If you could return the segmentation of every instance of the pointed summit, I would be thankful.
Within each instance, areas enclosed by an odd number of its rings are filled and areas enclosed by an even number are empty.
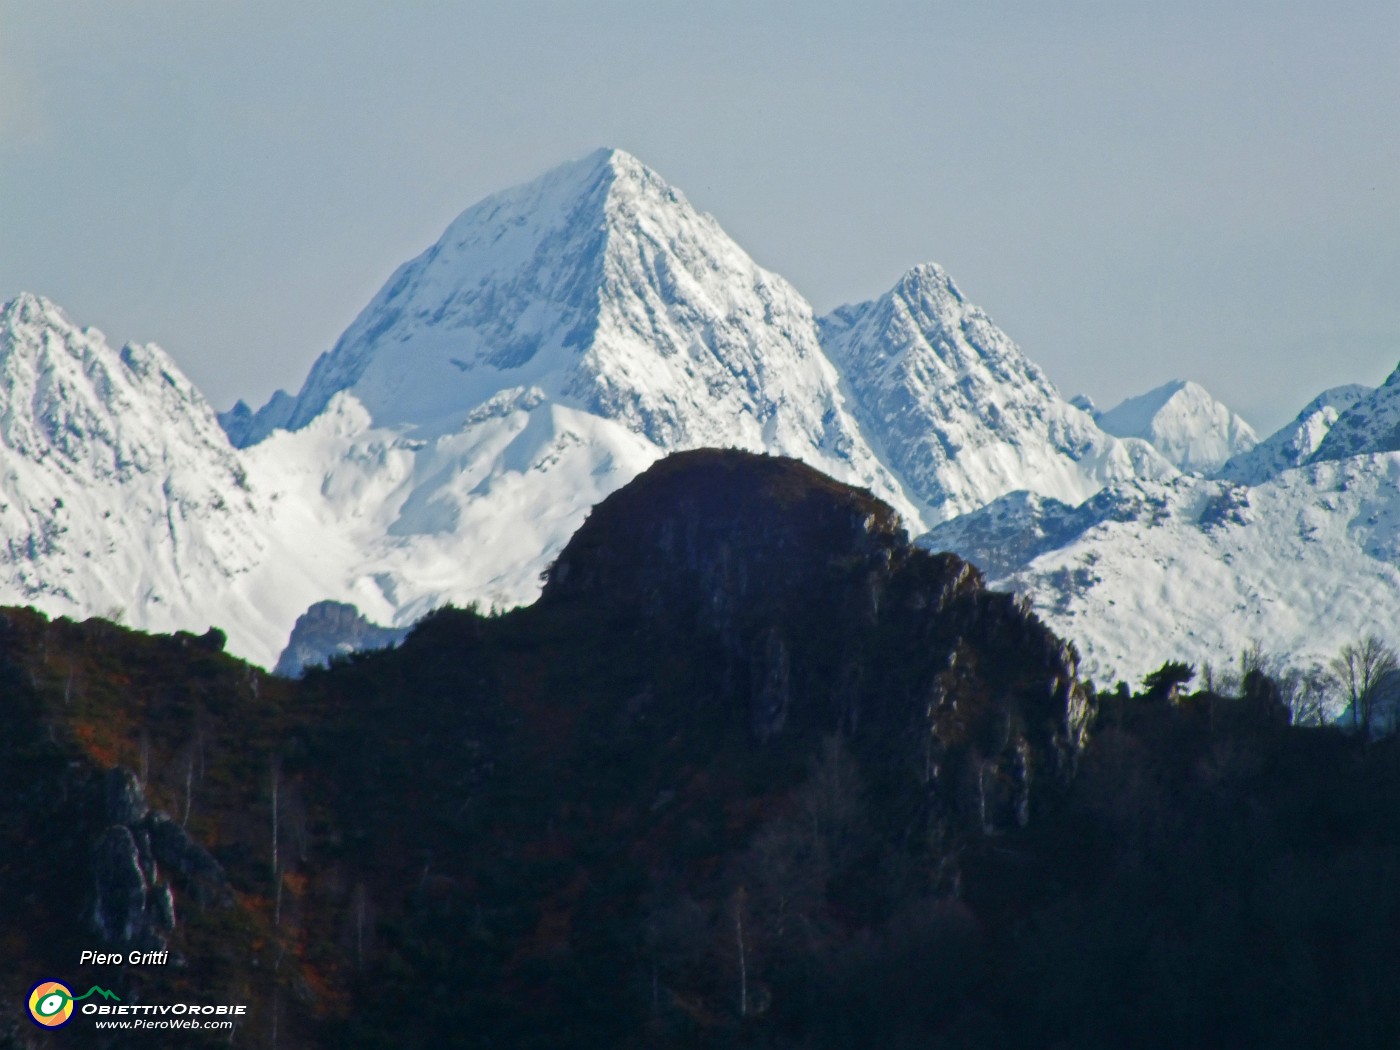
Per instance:
[[[91,615],[117,609],[134,625],[165,628],[210,622],[213,608],[222,622],[235,613],[222,588],[254,567],[263,551],[255,523],[257,514],[245,471],[204,399],[163,350],[151,344],[129,344],[115,351],[97,329],[75,325],[52,301],[26,292],[0,306],[0,485],[0,603],[30,603],[52,614]]]
[[[564,164],[525,184],[487,197],[458,216],[428,250],[399,268],[329,352],[318,358],[297,398],[275,397],[249,424],[243,443],[255,443],[273,428],[300,429],[321,413],[335,393],[351,389],[379,424],[424,424],[481,402],[491,391],[483,388],[483,373],[510,371],[515,382],[500,385],[529,385],[588,340],[607,239],[607,202],[619,172],[641,169],[628,154],[600,149],[579,160]]]
[[[822,344],[840,369],[859,403],[859,421],[907,490],[925,504],[925,520],[934,523],[971,511],[1011,491],[1027,490],[1077,505],[1109,480],[1121,477],[1169,475],[1173,469],[1142,443],[1122,443],[1103,434],[1086,414],[1065,401],[1040,369],[979,308],[971,304],[941,266],[927,262],[906,272],[892,290],[876,300],[839,309],[821,321]]]
[[[1130,398],[1096,417],[1100,427],[1109,433],[1122,437],[1140,438],[1149,442],[1170,461],[1185,471],[1209,474],[1219,470],[1228,460],[1253,448],[1260,440],[1248,423],[1198,384],[1190,381],[1173,380],[1141,395]]]
[[[509,606],[534,599],[541,574],[594,505],[669,451],[722,446],[788,456],[885,499],[919,532],[924,522],[860,431],[836,369],[822,352],[810,306],[786,281],[756,265],[717,224],[646,166],[622,151],[602,150],[479,202],[453,221],[434,245],[399,269],[330,351],[316,361],[299,395],[278,394],[255,415],[236,405],[222,421],[256,473],[275,489],[279,541],[294,550],[309,530],[295,508],[309,508],[320,563],[334,562],[341,579],[323,596],[353,603],[378,622],[402,625],[446,602]]]
[[[272,426],[298,429],[320,414],[338,391],[351,391],[379,425],[439,428],[459,424],[468,411],[506,388],[539,388],[545,395],[622,421],[662,445],[696,443],[723,436],[688,419],[684,402],[699,394],[735,416],[748,412],[759,430],[777,406],[763,397],[769,355],[756,354],[752,328],[763,325],[805,369],[818,355],[808,306],[785,281],[757,267],[711,218],[696,211],[680,192],[626,152],[606,148],[554,169],[533,181],[487,198],[461,214],[431,248],[399,269],[331,350],[317,361],[296,401],[269,404],[248,429],[246,442],[258,441]]]
[[[0,306],[0,444],[22,457],[45,463],[53,456],[69,465],[67,469],[125,480],[149,466],[154,451],[178,431],[175,441],[208,451],[214,458],[227,457],[228,447],[207,403],[164,351],[153,344],[130,344],[115,352],[98,329],[78,327],[54,302],[26,291]]]
[[[12,299],[0,305],[0,325],[11,330],[20,325],[47,323],[71,324],[56,304],[42,296],[26,291],[22,291]]]
[[[821,351],[810,306],[786,281],[758,266],[717,224],[649,168],[620,150],[599,150],[518,187],[487,198],[462,213],[431,248],[399,269],[331,350],[317,361],[297,398],[276,397],[253,418],[233,411],[224,418],[238,444],[256,444],[275,428],[297,431],[324,413],[341,392],[360,403],[373,425],[431,440],[463,429],[506,404],[555,405],[618,423],[662,452],[704,446],[732,446],[796,456],[847,481],[873,488],[905,513],[911,510],[864,441],[844,405],[837,374]]]

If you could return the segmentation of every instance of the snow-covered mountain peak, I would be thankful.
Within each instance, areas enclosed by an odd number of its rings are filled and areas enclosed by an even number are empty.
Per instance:
[[[760,427],[775,405],[738,403],[762,400],[764,357],[753,344],[753,326],[767,327],[792,359],[811,359],[817,349],[808,305],[785,281],[757,267],[711,218],[696,211],[681,193],[628,153],[602,149],[516,188],[493,195],[463,212],[428,251],[401,267],[331,350],[317,362],[297,399],[274,399],[247,427],[242,444],[257,441],[275,426],[298,429],[320,413],[337,390],[351,390],[379,425],[442,429],[460,424],[461,415],[505,387],[538,386],[551,396],[624,420],[660,443],[694,443],[716,436],[697,432],[682,403],[690,394],[734,395],[732,409],[756,411]]]
[[[1125,425],[1145,429],[1150,425],[1155,415],[1179,394],[1185,393],[1188,399],[1199,400],[1203,396],[1208,396],[1204,388],[1190,381],[1175,379],[1167,382],[1145,393],[1128,398],[1112,409],[1100,413],[1100,417],[1113,419]]]
[[[1258,443],[1258,436],[1248,423],[1195,382],[1174,379],[1141,395],[1129,398],[1112,409],[1098,414],[1096,418],[1101,429],[1117,436],[1139,438],[1149,442],[1170,461],[1184,471],[1208,474],[1217,471],[1232,457],[1248,451]]]
[[[1004,494],[1023,489],[1077,504],[1114,478],[1171,476],[1176,471],[1143,443],[1120,442],[1104,434],[1085,413],[1064,400],[1047,377],[980,308],[970,303],[941,266],[928,262],[906,272],[889,292],[873,301],[841,307],[821,321],[823,345],[840,368],[861,407],[861,422],[907,489],[925,504],[925,521],[936,522],[973,510]]]
[[[893,290],[895,295],[910,303],[926,302],[940,305],[944,311],[954,304],[966,304],[966,299],[946,270],[938,262],[926,261],[912,267],[903,274]]]
[[[901,512],[912,531],[922,531],[920,513],[870,447],[851,411],[840,375],[822,350],[810,306],[786,281],[758,266],[718,225],[648,167],[622,151],[604,149],[481,202],[457,216],[434,245],[398,270],[329,352],[316,361],[299,395],[278,394],[256,414],[239,404],[221,417],[227,433],[274,496],[277,543],[298,551],[308,530],[318,537],[307,558],[320,558],[339,578],[319,597],[351,602],[375,617],[401,626],[445,601],[510,606],[534,598],[541,573],[595,504],[667,452],[699,447],[735,447],[796,457],[841,480],[871,489]]]
[[[1357,455],[1400,450],[1400,366],[1388,376],[1383,385],[1367,392],[1338,416],[1316,447],[1312,460],[1316,462],[1342,459]]]
[[[98,329],[78,327],[50,300],[24,293],[0,307],[0,559],[0,593],[6,601],[30,602],[49,612],[85,615],[117,609],[134,624],[162,628],[250,619],[246,606],[235,609],[219,597],[222,588],[251,570],[264,550],[251,488],[242,463],[200,393],[158,346],[133,344],[114,351]]]
[[[249,423],[242,443],[255,443],[274,428],[299,429],[318,416],[337,392],[351,389],[382,425],[424,424],[481,401],[491,372],[535,373],[516,377],[531,383],[589,341],[607,238],[607,200],[620,169],[641,176],[618,152],[603,150],[554,169],[528,183],[487,197],[458,216],[433,246],[399,268],[328,353],[317,359],[298,397],[275,396]]]
[[[22,291],[13,298],[0,306],[0,328],[11,333],[24,326],[49,324],[58,327],[64,326],[73,327],[58,306],[43,296],[26,291]]]
[[[205,480],[214,485],[242,476],[214,415],[200,393],[163,350],[153,344],[130,344],[115,352],[98,329],[78,327],[51,301],[31,293],[23,293],[0,307],[0,442],[24,458],[39,462],[51,457],[99,475],[125,479],[138,472],[152,470],[168,444],[188,444],[222,465],[218,475]]]
[[[223,418],[235,443],[252,445],[277,428],[297,430],[316,418],[341,390],[361,402],[375,425],[431,441],[471,425],[477,408],[506,390],[535,389],[550,402],[619,423],[664,451],[701,446],[733,446],[793,455],[850,482],[871,487],[917,521],[917,514],[870,450],[845,407],[838,374],[821,351],[810,306],[786,281],[758,266],[725,232],[657,174],[623,151],[603,149],[463,211],[431,248],[399,269],[333,348],[316,362],[299,396],[275,398],[253,417],[237,406]]]
[[[1349,384],[1328,389],[1308,403],[1293,420],[1248,451],[1232,457],[1219,472],[1221,477],[1250,485],[1262,483],[1284,471],[1301,465],[1311,460],[1338,419],[1364,399],[1375,392],[1373,388],[1357,384]]]

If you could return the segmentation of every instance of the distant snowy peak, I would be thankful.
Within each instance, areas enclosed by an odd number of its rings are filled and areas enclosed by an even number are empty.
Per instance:
[[[1323,667],[1342,645],[1376,631],[1394,642],[1393,626],[1400,618],[1400,453],[1385,453],[1301,466],[1253,486],[1186,475],[1165,484],[1146,483],[1111,486],[1080,507],[1010,497],[931,532],[919,542],[987,561],[990,585],[1029,595],[1047,624],[1080,646],[1088,673],[1102,681],[1123,677],[1136,680],[1168,658],[1219,667],[1232,665],[1240,652],[1255,642],[1296,669]]]
[[[250,569],[261,550],[252,497],[244,468],[202,396],[160,348],[132,343],[116,352],[97,329],[77,327],[50,301],[26,293],[0,306],[0,572],[0,601],[33,604],[51,613],[86,615],[118,608],[136,625],[187,626],[210,610],[191,611],[220,584]]]
[[[1300,466],[1312,459],[1338,419],[1364,399],[1375,392],[1374,388],[1354,383],[1329,389],[1306,405],[1294,419],[1254,447],[1231,458],[1219,472],[1221,477],[1245,484],[1260,484],[1285,470]]]
[[[432,248],[399,269],[332,349],[317,361],[298,397],[277,397],[254,416],[238,406],[223,419],[240,445],[255,444],[276,428],[298,430],[320,414],[342,390],[360,401],[377,427],[405,430],[431,440],[467,426],[482,406],[510,391],[535,390],[545,401],[618,422],[664,451],[703,446],[734,446],[795,456],[846,481],[872,488],[919,524],[916,514],[866,443],[842,399],[839,376],[821,351],[810,306],[785,280],[759,267],[717,225],[650,169],[622,151],[603,150],[555,169],[531,183],[488,198],[460,215]]]
[[[1194,382],[1176,380],[1125,401],[1096,417],[1099,426],[1110,434],[1146,440],[1181,470],[1209,475],[1221,468],[1228,460],[1254,447],[1260,439],[1248,423]]]
[[[259,413],[249,436],[254,442],[275,426],[298,430],[322,412],[336,392],[351,390],[379,425],[424,424],[476,405],[495,387],[529,385],[576,362],[595,330],[608,234],[607,210],[623,159],[603,150],[554,170],[528,184],[493,195],[462,213],[430,248],[398,269],[331,349],[317,360],[296,399],[276,398]]]
[[[1311,461],[1318,462],[1342,459],[1356,455],[1400,450],[1400,368],[1396,368],[1381,387],[1370,390],[1352,405],[1340,413],[1317,446]]]
[[[204,485],[241,485],[243,474],[207,401],[161,349],[153,344],[128,344],[119,352],[112,349],[98,329],[77,327],[53,302],[27,292],[0,306],[0,442],[21,459],[36,464],[54,463],[62,471],[121,482],[196,458],[216,472],[200,481]]]
[[[1023,489],[1077,504],[1113,478],[1170,476],[1176,471],[1143,443],[1118,441],[1103,433],[1085,412],[1065,401],[1044,374],[981,309],[969,303],[942,267],[931,263],[910,269],[890,292],[874,301],[843,307],[821,320],[822,343],[842,372],[859,405],[862,424],[910,493],[925,504],[930,524],[975,509],[1004,494]]]

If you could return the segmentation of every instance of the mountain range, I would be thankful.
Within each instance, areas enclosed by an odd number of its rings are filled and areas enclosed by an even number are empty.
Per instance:
[[[1399,378],[1379,388],[1339,387],[1311,402],[1288,427],[1264,439],[1194,382],[1173,382],[1100,414],[1085,400],[1069,401],[937,264],[913,266],[886,295],[819,317],[789,282],[757,265],[716,223],[632,155],[603,149],[466,209],[425,252],[401,266],[330,350],[318,357],[297,394],[279,392],[257,410],[241,402],[218,416],[165,353],[150,345],[112,349],[97,330],[74,325],[54,303],[23,293],[0,310],[0,512],[8,542],[0,563],[0,601],[31,604],[53,615],[121,617],[139,628],[224,629],[232,652],[272,667],[300,614],[324,601],[354,605],[341,619],[403,628],[444,603],[501,609],[534,600],[544,571],[595,505],[662,457],[688,448],[728,447],[792,457],[887,501],[924,545],[953,550],[985,566],[993,584],[1026,592],[1052,626],[1078,643],[1096,675],[1137,677],[1167,657],[1224,663],[1253,640],[1304,663],[1322,661],[1359,631],[1400,620]]]
[[[597,1050],[767,1050],[1255,1047],[1389,1049],[1399,1028],[1400,737],[1374,739],[1315,724],[1270,675],[1252,669],[1227,692],[1187,688],[1187,668],[1167,663],[1136,692],[1081,681],[1076,653],[1019,597],[990,590],[974,565],[912,545],[890,506],[790,458],[709,449],[671,454],[601,501],[557,556],[536,603],[497,615],[447,608],[426,616],[397,647],[358,653],[297,678],[270,675],[223,652],[219,633],[159,635],[0,607],[0,898],[1,902],[0,1049],[46,1050],[56,1037],[31,1023],[34,982],[61,979],[72,995],[97,986],[127,1017],[75,1012],[60,1045],[95,1050],[174,1046],[295,1050]],[[171,1004],[237,1004],[237,1012],[167,1040],[151,1033]],[[367,630],[345,606],[319,605],[301,627]]]

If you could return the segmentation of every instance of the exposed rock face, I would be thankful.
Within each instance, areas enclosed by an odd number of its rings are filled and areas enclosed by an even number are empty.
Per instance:
[[[173,894],[169,886],[165,884],[160,884],[150,888],[147,907],[155,925],[161,929],[173,931],[177,923]]]
[[[447,1023],[483,1024],[479,1002],[505,1003],[513,1014],[477,1040],[514,1047],[524,1034],[567,1026],[581,1004],[600,1018],[573,1046],[671,1045],[650,1036],[653,1011],[633,993],[650,981],[660,1000],[699,1002],[751,1031],[749,1016],[733,1013],[732,961],[737,919],[750,939],[754,1001],[787,1012],[847,981],[844,958],[900,933],[924,906],[966,910],[982,859],[1024,842],[985,842],[1059,813],[1090,712],[1074,653],[1012,596],[988,592],[979,571],[957,557],[913,548],[888,505],[791,460],[712,450],[667,459],[599,506],[562,555],[536,605],[498,615],[444,608],[398,645],[296,681],[268,680],[208,651],[217,638],[141,638],[107,624],[47,624],[16,610],[0,686],[44,688],[23,721],[1,704],[0,784],[10,805],[29,782],[44,788],[0,824],[7,843],[24,842],[62,804],[81,818],[81,833],[58,838],[70,887],[47,909],[93,946],[190,945],[189,971],[131,975],[150,993],[161,979],[189,988],[263,988],[261,1019],[290,1022],[303,946],[317,960],[339,952],[344,968],[301,973],[323,1001],[348,992],[363,1015],[285,1045],[378,1044],[393,1029],[397,1046],[448,1046]],[[166,815],[152,810],[130,771],[95,772],[111,737],[129,755],[131,726],[149,730],[152,781],[196,807],[190,825],[229,866],[248,911],[221,911],[229,892],[218,863]],[[298,859],[277,932],[265,849],[270,812],[279,814],[279,859]],[[436,1016],[384,1017],[425,989],[457,983],[471,999]],[[15,721],[51,775],[16,775]],[[260,775],[271,757],[278,765],[278,809],[269,812]],[[748,1035],[730,1026],[696,1036],[710,1042]],[[807,959],[841,964],[814,980]],[[265,946],[289,945],[278,973]],[[920,957],[900,952],[893,965],[914,969]],[[45,855],[23,875],[59,868]],[[0,890],[16,858],[0,862]],[[79,733],[56,732],[77,714]],[[229,949],[206,953],[212,936]]]
[[[158,811],[150,814],[145,823],[153,856],[168,871],[173,872],[202,905],[228,903],[231,891],[222,869],[204,847],[194,840],[168,815]]]
[[[166,935],[176,927],[174,892],[162,876],[172,872],[201,905],[231,903],[231,890],[220,866],[211,855],[165,813],[150,810],[135,774],[121,766],[107,772],[102,785],[109,825],[96,840],[93,861],[93,929],[106,946],[146,951],[164,948]]]
[[[159,948],[163,943],[148,908],[147,858],[142,856],[131,830],[123,825],[112,825],[101,835],[95,848],[94,869],[95,887],[94,928],[106,944],[143,950]]]
[[[1171,476],[1176,470],[1143,440],[1119,440],[1102,431],[1082,408],[1065,401],[1043,373],[982,310],[968,302],[944,269],[932,263],[910,269],[893,289],[875,301],[842,307],[821,320],[821,342],[853,392],[860,423],[917,506],[925,523],[933,526],[1009,493],[1022,490],[1077,503],[1114,479]]]
[[[383,627],[372,622],[352,604],[327,600],[314,604],[298,619],[274,670],[275,674],[296,678],[309,667],[327,663],[332,657],[358,651],[374,650],[397,644],[408,632],[408,628]]]
[[[788,649],[779,632],[775,629],[770,631],[762,647],[762,658],[755,663],[756,681],[750,706],[750,721],[752,732],[757,739],[764,741],[782,730],[791,698],[791,676]]]
[[[106,808],[107,819],[111,824],[126,825],[135,825],[146,815],[148,808],[140,785],[134,773],[123,767],[113,767],[105,776]]]

